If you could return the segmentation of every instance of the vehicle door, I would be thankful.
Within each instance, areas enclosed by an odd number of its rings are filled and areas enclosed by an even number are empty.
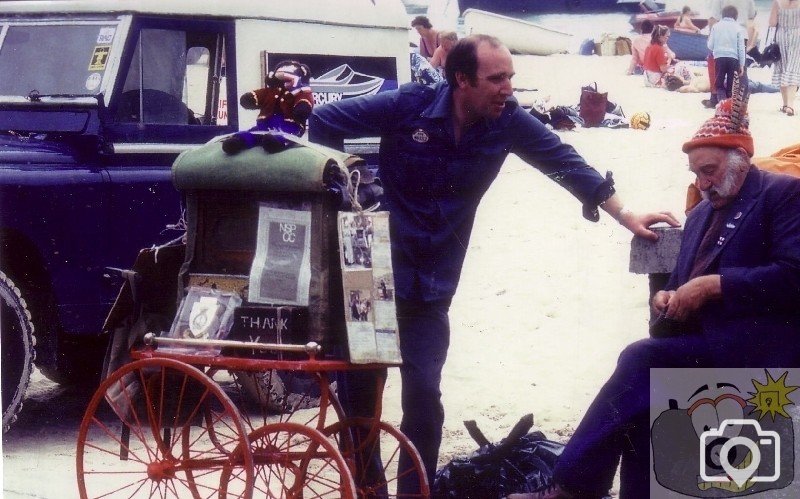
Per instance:
[[[113,153],[107,157],[105,167],[110,180],[108,204],[105,214],[110,248],[107,266],[127,268],[132,263],[139,249],[167,242],[181,235],[181,200],[171,181],[170,166],[180,152],[204,143],[215,136],[236,131],[236,106],[226,106],[232,97],[226,95],[228,72],[233,60],[233,22],[183,19],[138,18],[132,23],[129,44],[122,57],[120,75],[109,104],[107,126]],[[114,298],[119,282],[109,273],[105,299],[109,302]]]

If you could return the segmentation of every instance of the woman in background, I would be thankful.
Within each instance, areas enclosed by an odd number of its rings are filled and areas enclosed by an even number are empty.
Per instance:
[[[663,76],[668,70],[674,59],[674,53],[667,46],[667,41],[670,35],[670,30],[665,26],[659,25],[654,28],[651,37],[651,42],[646,51],[644,56],[643,63],[645,82],[646,86],[657,87],[663,86]]]
[[[438,31],[433,29],[431,22],[427,17],[422,15],[414,18],[411,23],[412,28],[416,30],[420,36],[419,51],[420,55],[430,61],[434,52],[440,45],[440,35]]]
[[[774,66],[772,83],[779,86],[783,104],[780,111],[792,117],[795,113],[793,107],[800,80],[800,0],[774,0],[769,19],[769,27],[777,27],[776,38],[781,54],[780,60]]]

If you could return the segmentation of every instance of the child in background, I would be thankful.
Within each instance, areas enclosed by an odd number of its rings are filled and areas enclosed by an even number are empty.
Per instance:
[[[737,22],[738,12],[734,6],[728,5],[722,9],[722,20],[712,26],[708,41],[708,48],[713,53],[716,74],[713,86],[718,101],[731,97],[731,93],[734,75],[737,74],[741,76],[744,72],[745,62],[745,32],[741,25]]]

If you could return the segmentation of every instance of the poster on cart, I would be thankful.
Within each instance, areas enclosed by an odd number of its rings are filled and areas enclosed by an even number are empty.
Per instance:
[[[256,250],[249,277],[248,302],[307,306],[309,302],[310,272],[310,241],[311,215],[310,211],[291,210],[272,207],[262,202],[259,209]]]
[[[377,362],[391,364],[401,364],[395,303],[394,282],[391,262],[388,212],[368,213],[342,212],[338,216],[339,250],[342,269],[345,313],[350,361],[354,363],[366,363]]]

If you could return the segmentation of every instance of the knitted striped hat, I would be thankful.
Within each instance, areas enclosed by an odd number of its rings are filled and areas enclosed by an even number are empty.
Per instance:
[[[754,153],[754,147],[753,140],[748,128],[747,105],[748,96],[739,83],[738,74],[734,79],[732,98],[721,101],[716,107],[714,116],[705,122],[689,141],[685,142],[682,148],[683,152],[688,154],[691,150],[697,147],[710,146],[726,148],[733,148],[742,147],[751,158]]]

